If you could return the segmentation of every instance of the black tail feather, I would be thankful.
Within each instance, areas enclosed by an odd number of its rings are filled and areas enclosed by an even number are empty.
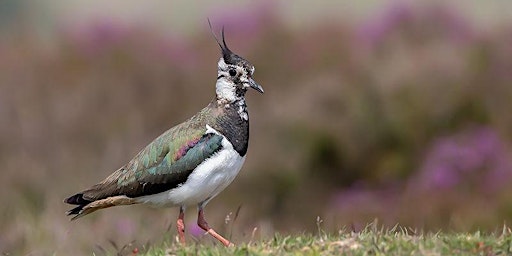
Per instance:
[[[77,215],[71,219],[74,219],[81,215],[83,208],[87,205],[93,201],[85,199],[84,200],[83,193],[79,193],[65,199],[64,202],[68,204],[77,205],[79,205],[78,206],[66,212],[67,215]]]
[[[71,215],[76,215],[80,214],[80,213],[85,205],[80,205],[76,207],[66,212],[66,213],[68,216]]]
[[[65,199],[64,202],[68,204],[79,205],[84,205],[88,204],[92,202],[91,200],[84,199],[83,197],[83,193],[79,193]]]

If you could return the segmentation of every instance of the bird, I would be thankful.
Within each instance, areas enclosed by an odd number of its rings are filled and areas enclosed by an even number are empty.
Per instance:
[[[211,32],[221,51],[221,56],[217,64],[217,78],[215,86],[215,96],[206,107],[187,120],[171,128],[152,141],[127,163],[100,182],[65,199],[64,202],[75,207],[65,213],[74,220],[101,209],[122,205],[143,204],[159,207],[179,207],[179,214],[176,222],[179,242],[185,246],[185,236],[184,213],[188,206],[198,206],[197,225],[227,247],[233,244],[209,226],[204,216],[204,207],[235,179],[245,161],[248,148],[249,132],[249,117],[245,97],[246,92],[251,88],[263,94],[264,90],[253,78],[255,67],[250,62],[231,51],[225,42],[224,27],[222,27],[222,44],[213,31],[210,21],[208,20]]]

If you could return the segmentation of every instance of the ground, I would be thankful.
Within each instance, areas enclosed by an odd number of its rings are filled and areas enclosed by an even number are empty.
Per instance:
[[[390,229],[378,228],[374,225],[370,225],[362,231],[356,232],[341,229],[338,234],[326,234],[320,230],[317,234],[302,234],[286,236],[277,234],[272,238],[260,241],[251,241],[232,247],[226,248],[220,245],[202,240],[200,244],[194,242],[184,247],[172,240],[158,244],[151,245],[146,248],[134,248],[127,246],[116,252],[109,252],[118,255],[239,255],[510,255],[512,251],[512,236],[510,228],[505,226],[499,231],[487,233],[481,232],[466,233],[448,232],[427,233],[397,226]]]

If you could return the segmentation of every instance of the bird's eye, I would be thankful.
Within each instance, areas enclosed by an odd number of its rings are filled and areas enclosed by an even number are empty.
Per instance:
[[[230,69],[229,72],[230,76],[235,76],[237,74],[236,70],[232,69]]]

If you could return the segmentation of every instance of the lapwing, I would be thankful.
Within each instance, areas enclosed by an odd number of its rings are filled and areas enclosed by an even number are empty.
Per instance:
[[[226,246],[233,244],[209,226],[204,216],[204,209],[208,202],[228,186],[238,174],[246,158],[249,136],[249,117],[245,97],[247,91],[250,87],[263,94],[263,88],[253,80],[254,66],[248,61],[231,51],[225,43],[224,28],[222,28],[222,45],[213,32],[222,54],[218,64],[216,87],[216,97],[203,109],[186,121],[171,128],[158,137],[143,149],[131,160],[102,181],[85,190],[67,198],[63,202],[78,206],[66,212],[73,220],[101,209],[120,205],[145,204],[160,207],[180,207],[177,222],[178,237],[181,244],[185,244],[184,212],[187,206],[196,205],[198,209],[197,225]]]

